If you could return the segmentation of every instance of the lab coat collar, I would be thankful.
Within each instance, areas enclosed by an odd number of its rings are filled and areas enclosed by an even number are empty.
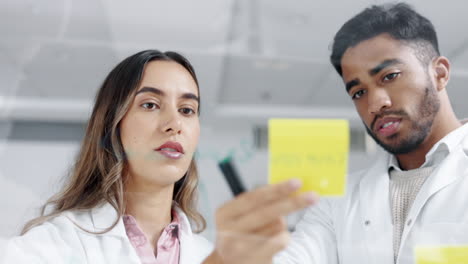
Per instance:
[[[92,209],[91,212],[91,217],[92,225],[94,232],[101,232],[110,227],[116,220],[118,216],[119,218],[117,223],[115,227],[110,230],[102,235],[126,236],[125,227],[123,223],[122,217],[119,217],[117,212],[115,208],[110,204],[110,203],[106,202],[101,205]]]
[[[114,223],[118,216],[117,212],[111,204],[106,202],[99,206],[92,209],[91,212],[91,226],[87,222],[81,223],[85,226],[92,227],[92,232],[101,232],[110,227]],[[192,236],[192,231],[190,223],[187,217],[183,211],[176,205],[173,206],[179,218],[180,230],[183,236]],[[123,223],[122,217],[119,217],[117,225],[112,229],[102,235],[107,235],[126,236],[125,227]]]
[[[468,123],[465,123],[460,127],[452,131],[436,143],[425,156],[425,162],[421,167],[433,166],[439,164],[451,153],[459,148],[460,143],[463,139],[468,133]],[[397,158],[393,155],[389,155],[389,162],[388,167],[401,171],[398,162]]]

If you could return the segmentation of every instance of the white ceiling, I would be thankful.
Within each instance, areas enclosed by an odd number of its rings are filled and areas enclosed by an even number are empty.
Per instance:
[[[200,80],[204,122],[264,122],[269,116],[302,117],[340,117],[349,118],[359,123],[353,107],[344,90],[343,85],[328,61],[331,41],[338,28],[348,19],[368,5],[387,1],[303,0],[208,0],[186,1],[149,0],[139,1],[109,0],[3,0],[0,4],[0,115],[13,119],[67,121],[85,121],[98,86],[110,69],[123,58],[139,50],[151,48],[180,51],[189,57],[194,64]],[[441,50],[453,63],[453,73],[449,93],[459,117],[468,116],[467,92],[465,85],[468,81],[468,31],[467,3],[463,1],[413,0],[408,2],[434,22],[439,35]]]

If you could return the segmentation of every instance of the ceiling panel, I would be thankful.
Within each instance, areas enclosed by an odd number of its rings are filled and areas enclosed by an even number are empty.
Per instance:
[[[388,2],[384,0],[331,1],[327,0],[208,0],[186,1],[143,0],[139,1],[111,0],[17,0],[0,2],[0,71],[0,95],[11,95],[52,99],[92,99],[97,88],[110,69],[120,60],[140,50],[151,48],[179,51],[188,56],[195,66],[200,82],[205,113],[217,113],[217,107],[232,106],[234,115],[245,105],[249,105],[248,111],[258,109],[259,116],[266,116],[271,108],[277,112],[292,106],[291,112],[315,113],[317,109],[336,110],[339,114],[355,108],[344,91],[342,82],[329,63],[330,47],[334,34],[344,22],[370,4]],[[468,80],[468,34],[463,26],[468,25],[467,4],[463,1],[410,0],[416,9],[433,21],[438,32],[442,54],[447,55],[452,62],[453,77],[448,91],[457,113],[468,116],[468,107],[464,99],[468,94],[464,85]]]
[[[27,40],[38,37],[45,38],[55,37],[58,33],[64,17],[64,6],[67,1],[57,0],[47,0],[47,2],[30,0],[23,0],[19,1],[1,1],[0,16],[1,20],[0,27],[0,34],[8,39],[15,38],[24,38]]]
[[[314,1],[300,0],[287,1],[275,0],[262,0],[260,9],[261,29],[261,40],[266,54],[277,54],[281,56],[303,57],[324,63],[328,63],[330,51],[330,46],[336,32],[345,21],[370,3],[381,2],[381,1],[358,0],[354,1],[336,1],[318,0]]]
[[[101,1],[91,0],[82,0],[78,1],[64,1],[68,3],[65,7],[64,11],[66,15],[58,37],[59,40],[65,39],[68,40],[94,42],[110,43],[112,41],[110,27],[107,15],[107,12]]]
[[[152,44],[156,46],[170,46],[174,48],[179,48],[183,47],[195,50],[199,49],[206,50],[217,48],[225,43],[232,11],[232,0],[210,0],[184,1],[146,0],[137,2],[121,0],[116,1],[112,0],[102,0],[106,8],[108,23],[111,28],[113,40],[118,44],[127,43],[139,43]]]
[[[308,61],[279,59],[275,58],[242,56],[229,56],[225,63],[223,77],[218,99],[220,104],[236,104],[279,105],[289,104],[294,105],[308,106],[313,99],[314,93],[313,84],[328,70],[326,65],[312,63]]]
[[[93,99],[98,87],[104,79],[107,74],[117,61],[114,52],[109,48],[98,46],[86,46],[80,45],[76,46],[69,44],[52,43],[48,44],[44,44],[28,64],[24,66],[24,77],[19,84],[16,96],[33,97],[44,97],[50,99],[59,98],[82,99]]]

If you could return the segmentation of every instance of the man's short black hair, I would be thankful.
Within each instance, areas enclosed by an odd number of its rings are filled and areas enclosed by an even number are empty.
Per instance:
[[[341,62],[343,55],[347,49],[355,46],[361,42],[377,36],[386,33],[395,39],[404,42],[409,45],[415,50],[417,58],[422,62],[426,63],[434,57],[440,55],[439,50],[437,36],[433,25],[429,20],[418,13],[410,6],[404,3],[393,4],[374,5],[364,10],[345,23],[340,29],[335,36],[330,59],[337,72],[342,76],[342,71]]]

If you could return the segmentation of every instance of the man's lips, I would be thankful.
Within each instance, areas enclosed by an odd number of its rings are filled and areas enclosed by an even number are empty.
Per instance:
[[[397,132],[401,122],[402,118],[392,117],[385,117],[377,120],[377,121],[374,125],[373,130],[380,134],[384,136],[390,136],[396,133]]]
[[[165,156],[172,159],[176,159],[180,158],[184,154],[184,150],[182,146],[178,142],[168,141],[159,147],[154,150]]]

